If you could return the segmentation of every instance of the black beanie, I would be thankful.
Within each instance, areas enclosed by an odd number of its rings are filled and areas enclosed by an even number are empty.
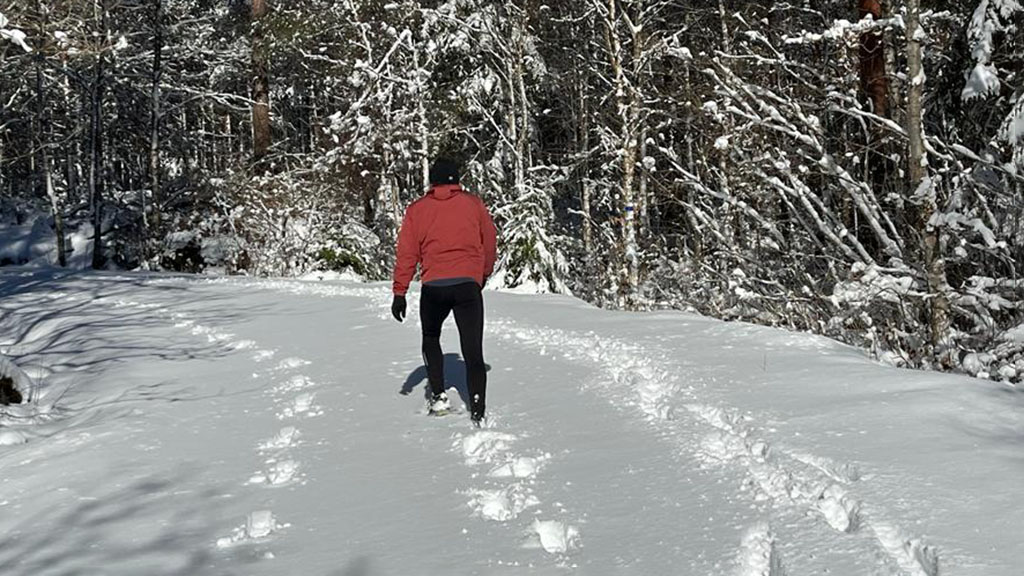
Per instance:
[[[431,167],[429,173],[430,184],[433,186],[459,183],[459,165],[454,161],[447,158],[437,158]]]

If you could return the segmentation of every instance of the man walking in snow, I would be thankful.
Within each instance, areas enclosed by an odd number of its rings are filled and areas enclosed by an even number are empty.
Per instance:
[[[393,275],[393,293],[392,314],[400,323],[405,319],[407,305],[405,295],[419,264],[422,285],[420,307],[422,331],[422,352],[430,387],[429,411],[433,414],[444,414],[451,408],[445,391],[443,357],[440,345],[441,328],[449,313],[453,311],[459,332],[462,355],[466,366],[471,421],[479,427],[485,416],[486,373],[482,348],[484,317],[482,288],[493,271],[496,258],[496,231],[488,210],[479,198],[464,191],[460,186],[458,164],[442,157],[436,160],[429,172],[430,186],[428,193],[408,207],[398,236],[397,257]]]

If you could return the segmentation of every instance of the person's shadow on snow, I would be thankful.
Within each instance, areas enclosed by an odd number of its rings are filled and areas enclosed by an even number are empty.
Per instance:
[[[466,379],[466,364],[458,354],[450,353],[444,355],[444,370],[445,388],[455,388],[464,404],[469,405],[469,397]],[[410,395],[418,385],[427,381],[428,376],[426,366],[421,365],[408,375],[400,391],[400,395]],[[429,385],[424,385],[424,398],[429,400],[430,392]],[[491,368],[490,364],[485,364],[485,370],[489,372]]]

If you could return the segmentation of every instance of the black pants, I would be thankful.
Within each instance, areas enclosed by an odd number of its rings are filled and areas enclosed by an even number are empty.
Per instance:
[[[480,286],[473,281],[450,286],[438,286],[424,285],[421,292],[420,311],[423,338],[422,351],[431,390],[435,395],[444,391],[444,371],[443,356],[440,344],[441,329],[450,312],[454,311],[455,319],[459,332],[462,355],[466,365],[467,384],[471,414],[483,415],[485,407],[486,385],[486,372],[482,347],[484,323],[484,307]]]

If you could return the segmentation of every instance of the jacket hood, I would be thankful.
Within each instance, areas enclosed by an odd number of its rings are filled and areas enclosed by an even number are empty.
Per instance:
[[[447,200],[462,191],[461,186],[457,184],[448,184],[444,185],[436,185],[430,188],[428,193],[436,199],[439,200]]]

